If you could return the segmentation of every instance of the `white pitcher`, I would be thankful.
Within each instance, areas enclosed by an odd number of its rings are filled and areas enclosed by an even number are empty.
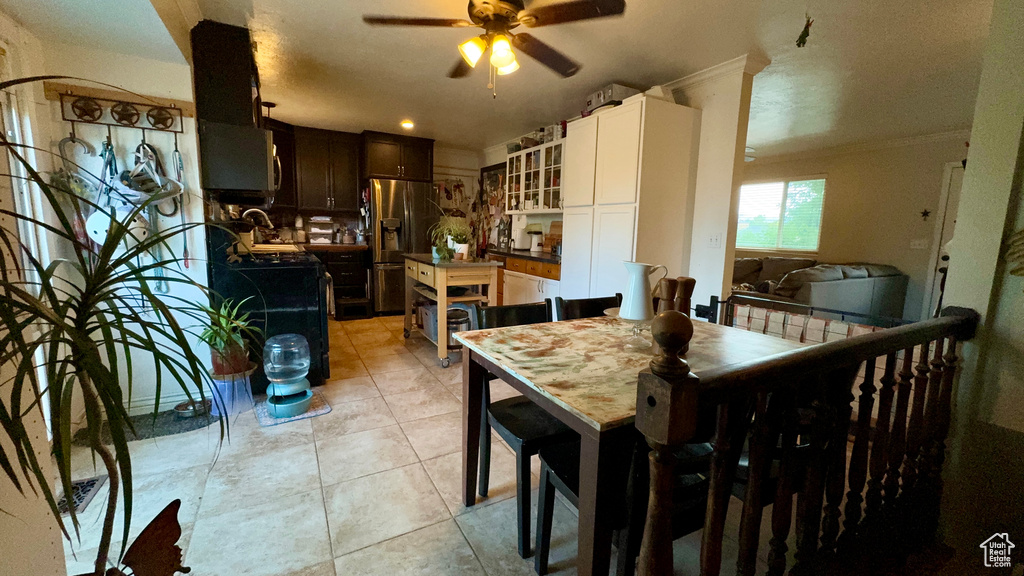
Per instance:
[[[638,321],[648,321],[654,318],[652,287],[650,276],[660,268],[663,273],[659,281],[667,275],[667,268],[662,265],[653,265],[628,261],[623,261],[629,274],[629,283],[619,311],[619,317],[627,320]]]

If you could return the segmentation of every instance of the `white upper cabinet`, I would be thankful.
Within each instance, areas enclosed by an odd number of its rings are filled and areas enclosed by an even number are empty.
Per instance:
[[[595,198],[597,204],[626,204],[636,202],[640,154],[641,131],[643,110],[643,100],[638,100],[620,106],[600,116],[600,128],[597,139]]]
[[[572,122],[568,125],[565,150],[563,197],[565,207],[588,206],[594,204],[594,196],[598,130],[598,116],[593,116]]]

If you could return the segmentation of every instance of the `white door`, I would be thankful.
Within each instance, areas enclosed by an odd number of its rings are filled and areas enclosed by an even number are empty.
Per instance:
[[[566,208],[563,214],[563,226],[561,268],[561,287],[562,297],[570,299],[587,298],[590,294],[591,265],[592,255],[592,240],[594,220],[594,209],[590,207]]]
[[[509,305],[523,304],[543,302],[542,290],[540,277],[514,272],[505,271],[505,281],[504,304]]]
[[[542,299],[550,299],[554,302],[555,298],[560,296],[560,282],[558,281],[547,279],[543,279],[541,282],[541,293]]]
[[[948,179],[943,182],[945,202],[945,208],[939,207],[937,216],[941,218],[941,222],[936,222],[936,235],[937,241],[932,248],[932,268],[929,275],[932,279],[930,288],[922,315],[922,319],[930,318],[939,304],[943,275],[940,270],[954,264],[941,259],[946,254],[944,247],[952,238],[954,234],[960,196],[964,174],[964,168],[960,163],[949,167]]]
[[[564,150],[563,175],[563,196],[565,208],[576,206],[588,206],[594,204],[594,195],[598,130],[598,116],[591,116],[568,124]]]
[[[596,206],[594,214],[593,251],[591,278],[590,297],[603,297],[625,292],[628,280],[626,269],[622,261],[632,261],[634,257],[634,248],[636,212],[636,205]]]
[[[621,106],[601,116],[597,142],[597,173],[595,185],[596,204],[626,204],[636,202],[640,147],[640,139],[643,105],[643,101],[637,101]]]

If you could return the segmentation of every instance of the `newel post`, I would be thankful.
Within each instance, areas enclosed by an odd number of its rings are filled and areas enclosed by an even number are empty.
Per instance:
[[[652,333],[662,352],[650,364],[650,372],[641,372],[638,381],[636,427],[645,437],[652,450],[650,454],[650,495],[637,571],[638,576],[665,576],[673,573],[672,530],[672,492],[675,460],[672,447],[681,445],[695,435],[697,423],[697,399],[699,379],[690,372],[689,365],[679,355],[686,352],[693,333],[693,326],[689,318],[679,311],[669,310],[659,314],[652,323]]]

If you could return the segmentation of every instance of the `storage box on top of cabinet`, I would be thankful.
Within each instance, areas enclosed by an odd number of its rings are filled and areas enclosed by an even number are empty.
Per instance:
[[[670,277],[688,274],[700,125],[700,111],[641,94],[627,99],[619,106],[570,123],[565,141],[563,195],[564,199],[561,296],[565,298],[600,297],[626,292],[626,271],[621,261],[630,260],[666,265]]]

